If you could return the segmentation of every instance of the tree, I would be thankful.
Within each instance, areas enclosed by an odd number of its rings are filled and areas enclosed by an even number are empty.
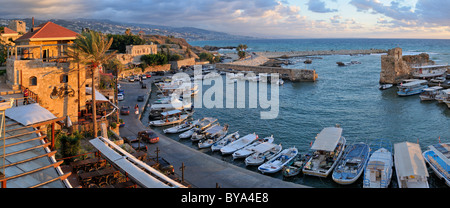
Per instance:
[[[111,46],[113,39],[112,37],[108,40],[106,36],[98,32],[92,30],[88,32],[84,32],[80,35],[74,40],[74,44],[70,46],[68,52],[68,56],[73,58],[73,62],[87,64],[86,70],[89,70],[92,74],[92,107],[93,111],[92,114],[94,126],[94,137],[97,137],[97,120],[95,92],[95,83],[96,75],[95,70],[98,70],[98,66],[105,63],[111,59],[115,56],[116,51],[108,54],[107,52]]]
[[[238,55],[240,59],[242,59],[246,57],[246,51],[244,51],[248,48],[247,45],[243,44],[239,44],[237,48],[235,49],[238,51]]]

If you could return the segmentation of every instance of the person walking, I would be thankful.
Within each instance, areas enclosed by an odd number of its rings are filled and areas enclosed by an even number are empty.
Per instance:
[[[138,104],[136,104],[134,110],[135,108],[135,114],[138,115],[139,113],[139,109]]]

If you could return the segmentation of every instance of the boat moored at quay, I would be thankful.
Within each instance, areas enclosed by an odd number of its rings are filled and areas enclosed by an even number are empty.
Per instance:
[[[428,146],[429,150],[425,151],[423,154],[423,156],[425,160],[429,165],[432,169],[435,174],[440,178],[444,180],[446,185],[450,187],[450,143],[439,143],[432,145]]]
[[[425,89],[428,88],[427,81],[425,80],[413,80],[405,83],[401,83],[398,87],[397,85],[398,89],[397,94],[400,96],[407,96],[419,94]]]
[[[329,127],[325,128],[318,134],[314,143],[311,148],[314,152],[309,160],[305,165],[302,170],[304,174],[309,175],[323,177],[327,177],[334,168],[337,162],[341,157],[345,149],[346,139],[342,135],[342,128],[338,127]]]

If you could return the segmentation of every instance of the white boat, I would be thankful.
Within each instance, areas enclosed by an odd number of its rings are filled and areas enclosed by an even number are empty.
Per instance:
[[[192,135],[191,137],[191,141],[198,141],[206,137],[205,136],[205,135],[207,131],[213,129],[217,127],[218,128],[224,128],[218,123],[217,123],[205,129],[196,129]]]
[[[149,125],[156,126],[165,126],[174,124],[178,124],[182,122],[192,115],[186,114],[182,114],[182,111],[178,110],[171,110],[173,111],[161,112],[162,118],[163,119],[151,121],[150,120]]]
[[[437,102],[439,103],[443,103],[446,99],[450,97],[450,89],[448,89],[444,90],[439,91],[439,93],[435,96],[435,100],[439,101]]]
[[[427,78],[438,77],[444,75],[447,71],[447,69],[448,65],[428,65],[426,66],[422,66],[412,67],[413,71],[412,75],[413,75],[414,78]]]
[[[437,86],[432,86],[434,87],[425,88],[423,91],[419,96],[422,101],[426,101],[435,100],[436,95],[443,89],[443,87]]]
[[[225,137],[228,132],[228,129],[229,127],[226,123],[223,127],[219,126],[214,127],[216,128],[209,129],[209,130],[205,132],[204,136],[205,138],[204,139],[199,141],[198,146],[201,150],[201,148],[206,148],[210,147],[216,142],[220,140]]]
[[[427,179],[429,177],[426,165],[419,144],[407,142],[403,142],[394,144],[394,161],[395,167],[398,183],[399,188],[429,188],[429,185]]]
[[[217,121],[217,119],[215,118],[210,117],[206,117],[202,119],[194,126],[194,127],[187,131],[179,135],[179,138],[182,139],[191,138],[191,137],[195,131],[199,130],[203,130],[207,128],[213,124],[213,123]]]
[[[317,136],[315,141],[311,148],[314,152],[309,161],[305,165],[302,170],[304,174],[309,175],[323,177],[327,177],[336,165],[337,161],[341,158],[342,154],[345,149],[346,139],[342,135],[342,128],[338,127],[327,127],[322,130]]]
[[[401,83],[400,86],[397,86],[398,88],[397,94],[400,96],[407,96],[412,95],[419,94],[426,88],[428,88],[427,81],[425,80],[417,80],[413,81],[405,83]]]
[[[298,155],[298,149],[294,147],[290,147],[292,148],[285,149],[268,161],[258,167],[258,170],[262,172],[263,174],[266,173],[274,173],[280,171],[284,165],[288,163]]]
[[[222,155],[231,154],[236,151],[250,144],[254,141],[258,139],[258,134],[257,136],[254,132],[253,134],[249,134],[223,147],[220,150],[222,154]]]
[[[449,96],[444,100],[443,101],[448,107],[450,110],[450,96]]]
[[[435,174],[440,178],[444,180],[447,186],[450,186],[450,143],[437,143],[439,144],[430,145],[428,150],[423,153],[423,156],[425,160],[429,165],[432,169]]]
[[[394,85],[392,84],[383,84],[379,86],[380,91],[381,90],[385,90],[390,88]]]
[[[227,136],[220,140],[215,143],[211,146],[211,149],[214,153],[214,151],[218,151],[223,147],[232,142],[238,139],[239,139],[240,136],[237,130],[235,133],[229,134]]]
[[[171,127],[163,130],[164,133],[169,134],[174,133],[178,133],[186,131],[192,128],[196,125],[198,124],[199,120],[195,120],[197,121],[192,121],[183,123],[176,126]]]
[[[261,139],[258,139],[256,140],[252,143],[244,148],[241,149],[234,152],[233,153],[232,155],[233,159],[243,158],[246,157],[255,152],[255,149],[260,145],[264,143],[273,143],[274,140],[273,135],[272,136]]]
[[[339,184],[346,185],[354,183],[362,174],[364,170],[366,164],[369,158],[370,148],[368,144],[361,142],[347,146],[342,157],[338,162],[335,169],[333,170],[332,177],[333,181]]]
[[[249,156],[245,158],[245,163],[247,166],[254,165],[260,165],[266,161],[269,160],[278,154],[282,151],[282,145],[280,144],[277,145],[272,143],[264,143],[255,148],[255,153],[254,153]]]
[[[370,146],[372,154],[371,155],[364,171],[363,188],[388,188],[392,177],[393,169],[393,164],[394,164],[393,160],[392,145],[390,141],[380,139],[372,144]]]
[[[150,110],[151,111],[176,110],[190,109],[192,108],[192,104],[191,102],[181,101],[177,99],[175,99],[170,102],[171,103],[161,104],[155,104],[151,105]]]

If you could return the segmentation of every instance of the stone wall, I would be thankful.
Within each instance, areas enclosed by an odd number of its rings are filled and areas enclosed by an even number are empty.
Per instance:
[[[169,71],[171,67],[171,65],[170,64],[166,64],[164,65],[150,66],[144,69],[144,71],[139,67],[133,69],[127,70],[122,71],[119,75],[119,78],[123,78],[127,77],[131,75],[143,74],[147,72],[167,71]]]
[[[175,70],[179,69],[183,66],[191,66],[196,64],[195,58],[187,58],[187,59],[176,61],[172,61],[168,62],[171,64],[171,69],[174,69]]]
[[[72,70],[76,68],[75,64],[65,63],[50,63],[42,62],[42,60],[15,60],[7,62],[7,83],[10,87],[18,89],[20,85],[27,88],[38,95],[40,105],[48,110],[58,117],[66,116],[70,116],[72,122],[77,122],[79,109],[85,109],[86,90],[85,87],[85,70]],[[32,82],[33,78],[37,82]]]
[[[219,69],[226,69],[224,70],[231,69],[241,71],[252,71],[256,73],[278,73],[280,74],[280,78],[286,78],[292,81],[315,81],[318,77],[318,76],[315,72],[315,70],[303,69],[291,69],[278,67],[274,67],[252,66],[241,65],[231,64],[216,64],[216,68]]]
[[[401,80],[411,78],[412,69],[411,66],[419,64],[420,65],[434,64],[434,62],[429,59],[429,55],[424,53],[418,55],[414,55],[402,56],[402,49],[398,47],[393,49],[388,50],[387,55],[381,55],[381,65],[380,80],[379,82],[383,84],[387,83],[392,84],[396,84],[401,82]]]

